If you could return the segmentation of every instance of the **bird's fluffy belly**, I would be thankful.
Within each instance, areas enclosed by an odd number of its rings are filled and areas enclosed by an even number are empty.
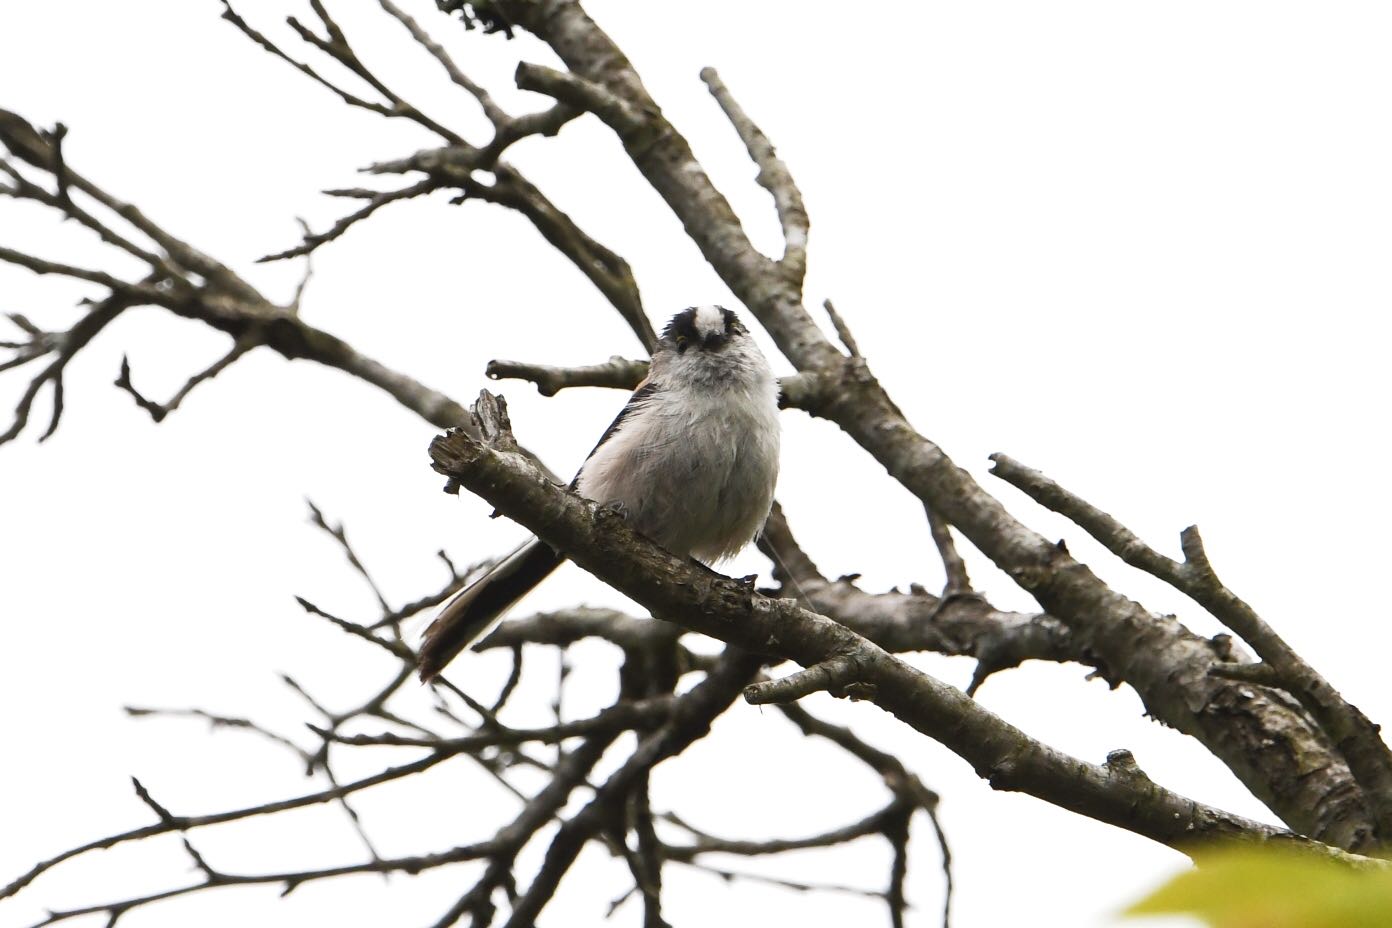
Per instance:
[[[776,406],[751,397],[714,396],[700,402],[659,399],[624,423],[585,465],[577,487],[581,494],[600,503],[621,505],[631,525],[673,552],[712,562],[735,554],[758,533],[771,507],[777,471],[778,430]]]

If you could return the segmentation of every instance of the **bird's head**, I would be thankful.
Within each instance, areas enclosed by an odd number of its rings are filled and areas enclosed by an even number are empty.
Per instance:
[[[718,353],[740,340],[748,338],[748,333],[734,312],[717,305],[707,305],[688,308],[674,316],[664,329],[659,348],[681,356],[690,352],[703,353]]]
[[[734,312],[717,305],[689,307],[673,317],[664,330],[653,357],[653,375],[669,386],[686,383],[700,390],[749,387],[767,380],[772,382],[767,363],[751,335]]]

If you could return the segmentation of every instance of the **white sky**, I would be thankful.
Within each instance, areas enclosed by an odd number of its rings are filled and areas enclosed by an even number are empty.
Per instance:
[[[834,298],[875,369],[912,420],[1040,530],[1062,538],[1108,580],[1207,635],[1220,629],[1185,601],[1104,555],[1075,531],[984,473],[996,449],[1043,469],[1172,553],[1181,527],[1198,521],[1222,576],[1374,718],[1392,718],[1385,680],[1388,434],[1384,419],[1392,202],[1390,11],[1386,4],[1019,2],[878,6],[859,18],[828,4],[706,2],[590,3],[765,248],[778,244],[771,203],[696,72],[713,64],[796,173],[813,220],[809,304]],[[154,309],[122,317],[71,366],[65,424],[47,445],[34,444],[46,415],[0,454],[0,572],[5,633],[0,680],[8,761],[0,788],[0,882],[65,847],[150,821],[126,779],[134,773],[175,813],[211,812],[312,789],[291,758],[250,737],[189,723],[127,720],[121,705],[198,706],[296,730],[310,716],[274,676],[286,670],[334,708],[367,695],[389,668],[295,606],[292,593],[365,619],[374,604],[329,542],[304,523],[304,495],[341,520],[397,604],[436,587],[441,545],[462,562],[500,550],[520,533],[476,501],[445,498],[423,452],[432,430],[373,389],[333,372],[259,352],[201,389],[160,427],[111,386],[124,352],[143,391],[163,398],[223,350],[223,337]],[[421,131],[348,110],[220,22],[216,2],[8,4],[0,14],[0,104],[43,124],[66,121],[71,165],[282,298],[300,269],[250,263],[297,240],[296,215],[321,228],[346,208],[316,191],[359,183],[355,168],[435,143]],[[319,254],[304,315],[386,363],[468,401],[492,356],[578,364],[639,350],[615,312],[520,219],[480,203],[452,209],[442,196],[389,209]],[[994,794],[963,762],[872,708],[816,697],[812,706],[898,753],[938,791],[958,870],[957,925],[1112,925],[1111,913],[1183,864],[1180,855],[1025,796]],[[755,837],[807,833],[860,816],[882,802],[882,787],[854,763],[800,739],[776,713],[737,706],[691,756],[660,770],[656,801],[723,835]],[[918,506],[831,426],[788,413],[780,497],[805,547],[829,574],[860,572],[871,591],[941,577]],[[655,323],[686,304],[732,300],[605,131],[590,119],[516,149],[512,158],[588,231],[632,261]],[[983,704],[1051,744],[1094,762],[1124,745],[1155,780],[1196,798],[1263,819],[1271,816],[1197,744],[1143,719],[1130,689],[1110,693],[1078,668],[1038,665],[997,676],[979,694]],[[199,896],[126,916],[131,924],[430,924],[476,873],[459,866],[423,876],[322,881],[279,902],[269,887]],[[385,854],[421,853],[488,836],[512,807],[461,762],[428,780],[363,795],[359,806]],[[879,903],[724,883],[671,867],[667,905],[675,924],[881,924]],[[174,839],[61,867],[0,909],[0,926],[28,924],[41,912],[194,879]],[[356,861],[362,852],[334,809],[194,834],[215,866],[252,871]],[[367,60],[437,118],[480,139],[480,118],[374,3],[330,3]],[[504,385],[520,437],[562,472],[578,463],[623,397],[594,390],[544,400],[525,384]],[[520,111],[540,101],[506,91],[516,60],[551,61],[536,43],[467,34],[411,2],[472,73]],[[0,202],[0,243],[63,260],[114,261],[84,233]],[[888,854],[871,842],[749,866],[798,878],[882,886]],[[0,266],[0,307],[55,329],[71,321],[81,288]],[[542,922],[595,924],[629,876],[592,850]],[[936,852],[925,822],[913,841],[911,925],[936,925],[941,891]],[[609,699],[614,655],[601,645],[576,648],[575,717]],[[570,567],[533,596],[530,607],[622,600]],[[453,676],[485,695],[502,679],[504,660],[472,657]],[[282,39],[290,0],[245,0],[242,14]],[[1004,606],[1030,602],[977,556],[972,576]],[[924,655],[917,664],[962,686],[971,662]],[[345,777],[404,755],[343,754]],[[0,409],[16,400],[24,379],[6,374]],[[642,913],[630,902],[612,923],[636,926]],[[538,695],[552,672],[533,660]],[[763,569],[752,553],[731,569]]]

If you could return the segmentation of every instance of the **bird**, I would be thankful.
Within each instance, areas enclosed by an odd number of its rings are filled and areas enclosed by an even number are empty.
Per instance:
[[[630,526],[673,553],[712,565],[733,556],[757,537],[772,508],[779,467],[778,384],[763,353],[735,312],[717,305],[692,306],[676,314],[665,327],[652,354],[649,371],[584,462],[568,488],[595,503],[619,511]],[[566,556],[533,536],[446,603],[426,631],[416,662],[421,680],[430,681],[463,650],[487,633],[506,611],[563,563]]]

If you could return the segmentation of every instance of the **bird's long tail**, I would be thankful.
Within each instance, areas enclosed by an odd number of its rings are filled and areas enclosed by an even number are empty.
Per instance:
[[[500,562],[479,579],[458,593],[444,607],[426,631],[418,657],[418,671],[422,681],[429,681],[463,650],[486,633],[504,612],[557,568],[566,558],[538,539],[533,538]]]

